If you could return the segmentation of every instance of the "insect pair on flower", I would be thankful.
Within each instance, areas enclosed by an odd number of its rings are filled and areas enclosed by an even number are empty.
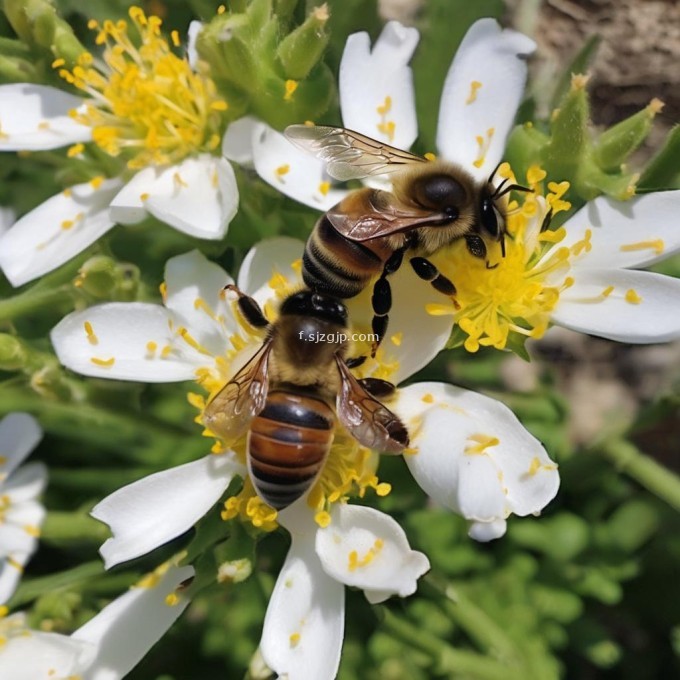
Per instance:
[[[332,445],[335,415],[331,404],[335,398],[337,418],[362,446],[379,451],[401,453],[409,444],[408,432],[400,419],[376,399],[394,392],[394,384],[374,378],[356,380],[349,368],[360,365],[366,357],[347,358],[347,341],[308,344],[307,337],[338,337],[347,329],[348,313],[342,300],[358,295],[376,275],[372,297],[374,341],[370,356],[374,357],[387,331],[392,298],[388,276],[398,270],[407,251],[416,252],[410,263],[418,276],[455,301],[456,287],[425,257],[462,237],[471,255],[484,259],[488,253],[484,238],[499,242],[504,254],[505,218],[498,201],[513,189],[530,190],[505,181],[495,189],[492,178],[479,184],[460,166],[444,161],[434,162],[342,128],[297,125],[289,127],[285,133],[292,142],[327,162],[328,172],[338,180],[358,179],[377,174],[394,173],[393,191],[366,188],[353,192],[320,218],[305,248],[302,264],[302,278],[309,288],[285,298],[277,321],[270,325],[256,301],[230,286],[237,293],[240,312],[254,328],[268,329],[263,346],[211,401],[204,412],[204,424],[227,443],[236,441],[248,431],[247,458],[250,477],[259,497],[276,509],[285,508],[305,493],[315,480]]]

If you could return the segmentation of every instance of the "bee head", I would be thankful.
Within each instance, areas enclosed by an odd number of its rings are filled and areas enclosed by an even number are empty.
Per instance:
[[[458,218],[462,210],[468,202],[468,193],[463,184],[450,174],[438,172],[420,177],[413,185],[414,198],[422,207],[439,213],[443,213],[452,221]]]
[[[281,316],[291,315],[304,316],[331,322],[343,327],[347,327],[348,315],[345,305],[336,298],[308,290],[304,290],[287,297],[282,304],[280,311]]]

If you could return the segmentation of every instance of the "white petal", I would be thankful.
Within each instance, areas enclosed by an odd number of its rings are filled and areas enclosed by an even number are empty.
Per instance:
[[[0,486],[10,473],[16,469],[37,445],[42,437],[42,431],[36,419],[28,413],[17,412],[6,415],[0,422]]]
[[[487,542],[501,537],[505,534],[507,527],[507,522],[503,519],[500,519],[487,522],[471,522],[468,535],[475,540],[481,542]]]
[[[13,564],[0,558],[0,606],[9,601],[16,589],[22,577],[22,571]],[[2,650],[0,650],[0,678],[5,677],[9,678],[14,676],[3,676],[2,673],[4,655]]]
[[[55,195],[21,218],[6,232],[0,238],[0,266],[13,286],[18,286],[56,268],[81,252],[115,225],[109,214],[108,205],[121,186],[119,179],[106,180],[96,189],[89,183],[73,186],[68,191]]]
[[[194,158],[188,158],[176,165],[154,170],[146,174],[138,173],[131,191],[118,200],[119,207],[123,207],[123,198],[129,199],[129,207],[138,209],[140,197],[146,210],[155,217],[182,232],[195,237],[214,240],[222,239],[227,230],[228,224],[237,212],[238,204],[238,191],[233,170],[227,160],[206,154],[202,154]]]
[[[3,523],[0,527],[0,561],[12,556],[16,562],[16,555],[24,555],[26,562],[36,549],[37,545],[37,538],[27,533],[24,529],[13,524]],[[9,567],[13,567],[10,563]]]
[[[348,192],[331,188],[324,170],[324,163],[295,147],[281,134],[263,123],[254,126],[252,141],[254,166],[259,176],[266,182],[287,196],[299,202],[321,211],[326,211],[340,201]]]
[[[331,522],[327,527],[316,531],[316,551],[327,574],[344,584],[364,589],[370,602],[380,602],[392,595],[407,596],[413,594],[417,587],[417,579],[429,570],[431,564],[423,553],[411,549],[403,529],[390,516],[372,508],[336,503],[331,514]]]
[[[59,679],[79,676],[90,664],[96,652],[95,647],[87,642],[73,639],[65,635],[26,630],[20,614],[7,618],[3,623],[3,627],[8,633],[6,643],[0,651],[0,677],[4,680],[48,680],[53,677]],[[20,629],[12,630],[14,624]]]
[[[395,372],[387,378],[396,384],[406,379],[425,366],[444,348],[450,336],[451,326],[450,318],[445,316],[435,316],[426,312],[426,305],[432,303],[440,304],[448,299],[427,283],[415,275],[406,257],[405,261],[399,271],[389,277],[392,293],[393,305],[389,315],[389,323],[387,333],[382,343],[379,363],[385,366],[395,365]],[[371,302],[372,285],[369,285],[360,295],[346,302],[354,332],[371,332],[371,321],[373,314]]]
[[[500,402],[485,396],[442,383],[419,383],[400,390],[394,409],[404,420],[411,435],[411,445],[417,452],[403,456],[420,487],[436,501],[472,520],[487,522],[505,519],[511,512],[522,516],[540,511],[556,494],[559,484],[558,472],[539,441],[529,434],[510,410]]]
[[[136,224],[147,218],[149,214],[146,208],[145,203],[149,189],[156,180],[157,172],[156,168],[149,166],[136,173],[120,190],[110,202],[110,213],[111,219],[120,224]]]
[[[5,206],[0,206],[0,235],[9,229],[13,225],[16,220],[16,215],[13,209]]]
[[[535,43],[523,34],[510,30],[502,30],[494,19],[486,18],[478,21],[469,29],[458,50],[445,80],[440,107],[437,135],[437,145],[440,153],[447,159],[461,164],[479,180],[486,180],[502,157],[507,136],[512,126],[517,109],[522,97],[527,73],[525,58],[535,50]]]
[[[91,138],[91,128],[78,123],[67,114],[70,110],[77,109],[83,105],[83,99],[66,93],[56,88],[26,83],[14,83],[0,86],[0,151],[35,150],[48,150],[79,142],[88,142]]]
[[[209,261],[199,251],[195,250],[188,253],[172,258],[166,263],[165,280],[167,287],[166,307],[177,314],[181,318],[193,337],[214,356],[221,355],[224,351],[228,336],[237,329],[231,310],[223,300],[221,294],[225,285],[233,283],[233,279],[218,265]]]
[[[664,342],[680,338],[680,279],[649,272],[632,270],[584,269],[574,266],[570,273],[575,283],[561,294],[558,304],[552,314],[552,322],[574,330],[622,342],[641,344]],[[603,295],[611,286],[614,290],[607,295]],[[626,300],[627,295],[631,301]]]
[[[294,535],[292,544],[269,601],[260,645],[262,655],[267,665],[281,677],[291,680],[334,680],[339,664],[344,631],[344,586],[325,573],[314,550],[314,532],[303,536]]]
[[[86,624],[72,634],[71,639],[95,644],[97,650],[96,657],[88,667],[84,680],[121,680],[146,654],[165,633],[186,608],[188,600],[179,593],[179,601],[174,604],[166,603],[166,598],[174,593],[181,583],[195,574],[192,566],[182,567],[170,567],[158,583],[155,574],[151,576],[151,585],[138,585],[112,602]]]
[[[243,261],[238,275],[237,284],[241,290],[254,297],[261,304],[275,297],[275,290],[269,285],[275,275],[279,275],[283,277],[293,286],[301,283],[299,275],[292,266],[295,261],[299,262],[304,252],[304,245],[301,241],[288,237],[277,237],[259,242],[248,252]]]
[[[369,35],[365,31],[348,36],[340,65],[339,84],[341,108],[344,126],[399,148],[409,149],[417,136],[417,124],[412,72],[408,64],[419,41],[419,34],[416,28],[408,28],[395,21],[391,21],[386,24],[371,52]]]
[[[212,360],[200,354],[177,336],[175,330],[179,327],[173,314],[160,305],[145,303],[107,303],[69,314],[51,331],[51,339],[60,362],[65,366],[84,375],[122,380],[157,382],[173,382],[192,379],[196,368],[207,363],[212,364]],[[172,351],[166,351],[165,347],[170,347]]]
[[[186,50],[187,59],[192,70],[196,70],[199,57],[196,48],[196,41],[200,32],[204,26],[203,22],[196,20],[192,20],[189,25],[187,32],[187,38],[188,40]]]
[[[23,466],[14,472],[11,476],[1,487],[0,493],[9,497],[11,502],[17,504],[33,500],[43,492],[47,483],[47,468],[45,464],[41,462],[32,462]]]
[[[100,550],[107,568],[147,553],[190,529],[217,502],[235,474],[244,474],[243,468],[228,455],[210,455],[198,460],[150,475],[118,490],[96,505],[90,514],[110,526],[113,536],[104,543]]]
[[[566,237],[558,246],[570,246],[584,237],[586,230],[591,229],[591,250],[583,255],[578,264],[590,268],[644,267],[668,257],[680,250],[680,191],[667,191],[642,195],[625,202],[616,201],[606,197],[600,197],[588,203],[565,223]]]
[[[229,124],[222,141],[222,155],[229,160],[242,165],[251,166],[253,162],[253,137],[256,126],[260,124],[259,120],[253,116],[245,116]]]

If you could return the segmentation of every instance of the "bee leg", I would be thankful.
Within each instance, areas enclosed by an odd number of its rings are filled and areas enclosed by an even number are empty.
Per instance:
[[[422,279],[429,282],[438,291],[452,298],[454,306],[459,310],[460,307],[455,298],[457,291],[455,286],[451,280],[441,274],[435,265],[425,258],[421,257],[413,257],[410,261],[412,267],[417,275]]]
[[[391,396],[396,390],[396,386],[392,383],[381,379],[373,378],[358,379],[359,384],[372,396],[378,398],[383,398]]]
[[[248,323],[255,328],[264,328],[269,326],[269,322],[266,318],[258,302],[253,298],[245,294],[236,286],[232,284],[228,284],[223,290],[228,290],[237,294],[238,298],[237,302],[239,309]]]
[[[360,367],[366,360],[368,356],[362,355],[361,356],[353,357],[345,360],[345,363],[349,369]]]
[[[375,282],[372,297],[372,305],[374,313],[372,324],[373,334],[377,336],[377,340],[373,342],[371,350],[371,357],[374,357],[387,331],[389,320],[389,314],[392,304],[392,300],[391,287],[387,277],[398,270],[402,263],[405,251],[412,245],[408,241],[404,246],[394,251],[385,263],[382,273],[379,279]]]
[[[481,259],[485,258],[487,254],[487,249],[484,241],[478,234],[468,234],[465,238],[467,248],[472,256]]]

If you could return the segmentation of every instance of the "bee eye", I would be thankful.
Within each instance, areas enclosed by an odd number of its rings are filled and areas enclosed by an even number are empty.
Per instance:
[[[462,204],[466,198],[466,194],[464,189],[459,182],[449,175],[441,174],[428,177],[423,181],[421,189],[423,202],[430,206],[438,208],[443,208],[448,214],[448,210],[453,210],[457,213],[453,217],[458,217],[458,206]]]
[[[482,198],[480,209],[480,222],[483,227],[490,236],[496,239],[499,237],[499,226],[497,214],[493,202],[490,196],[486,196]]]

